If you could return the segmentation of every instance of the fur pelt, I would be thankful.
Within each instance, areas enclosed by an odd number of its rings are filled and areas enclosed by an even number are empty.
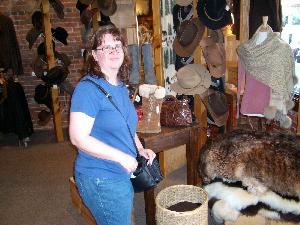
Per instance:
[[[237,220],[241,213],[248,215],[254,215],[259,214],[267,218],[279,220],[280,219],[296,222],[300,222],[300,201],[290,200],[292,199],[286,199],[271,191],[268,191],[263,194],[258,196],[248,192],[241,187],[231,187],[220,182],[215,182],[205,186],[204,188],[208,194],[210,201],[212,200],[215,203],[211,206],[212,208],[212,213],[215,220],[219,223],[223,221],[233,221]]]
[[[220,178],[229,181],[241,181],[243,185],[247,187],[248,191],[257,195],[262,194],[269,190],[276,192],[283,196],[290,196],[300,198],[300,136],[278,133],[273,133],[261,132],[250,130],[235,130],[220,136],[213,140],[208,141],[201,151],[198,170],[203,182],[207,184],[216,178]]]

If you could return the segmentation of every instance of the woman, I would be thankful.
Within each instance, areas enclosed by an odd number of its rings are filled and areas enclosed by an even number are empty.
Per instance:
[[[84,80],[89,79],[94,81],[103,87],[112,97],[112,99],[120,109],[128,124],[137,146],[141,155],[148,159],[151,164],[156,155],[151,149],[144,149],[136,134],[137,116],[134,107],[129,98],[128,91],[124,83],[128,75],[129,62],[124,39],[122,38],[118,29],[112,26],[105,26],[99,28],[96,33],[92,37],[86,63],[87,69],[87,73],[81,80],[76,87],[71,100],[70,121],[70,137],[71,141],[78,149],[78,154],[75,163],[75,179],[78,190],[85,204],[90,210],[98,224],[105,225],[127,225],[131,224],[131,214],[134,193],[130,177],[137,167],[136,155],[136,151],[124,119],[102,92],[93,84]]]

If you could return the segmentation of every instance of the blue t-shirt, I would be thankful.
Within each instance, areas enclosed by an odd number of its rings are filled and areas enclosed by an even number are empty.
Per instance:
[[[133,138],[136,132],[137,116],[134,106],[130,100],[127,87],[122,83],[116,86],[112,85],[104,79],[92,77],[88,75],[78,83],[72,95],[70,112],[81,112],[95,119],[90,135],[95,138],[128,154],[134,157],[136,156],[136,152],[126,124],[120,113],[115,108],[106,96],[93,84],[84,80],[88,78],[99,84],[111,95],[113,100],[120,110],[125,118],[130,128]],[[119,163],[109,160],[97,158],[85,153],[79,149],[75,164],[75,171],[88,175],[97,177],[110,179],[130,177],[130,174]]]

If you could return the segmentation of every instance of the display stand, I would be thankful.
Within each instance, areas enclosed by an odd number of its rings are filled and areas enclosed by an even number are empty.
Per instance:
[[[47,0],[42,0],[41,7],[41,8],[43,15],[43,30],[45,38],[45,44],[47,60],[47,69],[49,70],[55,66],[55,61],[52,43],[52,37],[50,20],[49,5],[49,1]],[[56,142],[60,142],[64,141],[61,119],[61,113],[58,98],[58,89],[56,85],[54,85],[51,89],[52,106],[53,110],[53,120],[55,132]]]

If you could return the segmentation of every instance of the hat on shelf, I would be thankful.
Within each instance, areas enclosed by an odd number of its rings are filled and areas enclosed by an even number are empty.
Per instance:
[[[178,80],[174,83],[170,85],[171,89],[179,94],[192,95],[197,94],[201,94],[207,90],[210,87],[211,83],[211,77],[208,71],[203,65],[197,64],[189,64],[179,69],[176,75],[177,79]]]
[[[198,0],[197,9],[198,16],[199,20],[203,22],[207,27],[214,30],[219,29],[226,26],[227,25],[232,24],[232,22],[231,13],[228,5],[227,4],[226,0]]]
[[[224,45],[223,43],[216,43],[213,39],[212,37],[206,37],[201,40],[200,45],[203,51],[203,55],[208,66],[211,76],[218,78],[223,77],[226,71],[226,54],[225,50]]]
[[[50,5],[52,6],[55,12],[58,17],[58,18],[63,19],[64,19],[64,6],[62,2],[60,1],[62,0],[49,0]]]
[[[198,45],[204,33],[205,27],[197,18],[193,18],[192,20],[187,21],[183,21],[180,25],[176,34],[176,36],[174,40],[173,47],[176,54],[182,57],[186,57],[192,55],[192,54]]]
[[[97,0],[99,8],[99,9],[104,15],[109,16],[113,15],[116,11],[117,9],[117,5],[115,0]]]
[[[67,41],[68,33],[65,29],[61,27],[56,27],[58,28],[53,29],[55,28],[51,28],[52,36],[53,37],[57,40],[64,44],[65,45],[67,45]]]
[[[193,0],[175,0],[175,3],[178,5],[183,6],[187,6],[191,4],[192,4]]]

